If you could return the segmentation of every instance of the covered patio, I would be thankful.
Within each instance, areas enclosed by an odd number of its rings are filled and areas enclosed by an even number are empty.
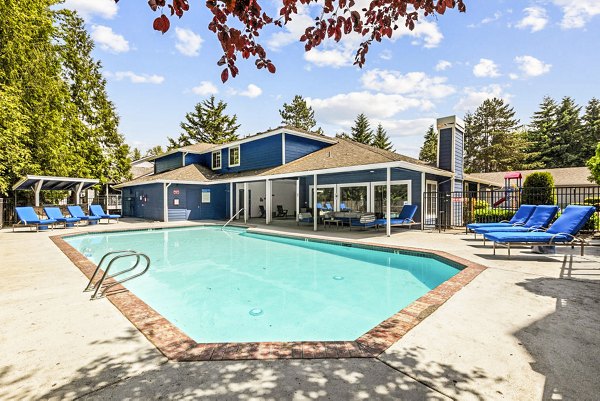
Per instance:
[[[82,191],[100,183],[98,179],[80,178],[67,177],[47,176],[27,175],[12,186],[16,197],[16,191],[33,191],[34,195],[34,206],[39,207],[40,206],[40,195],[42,190],[68,191],[72,191],[72,200],[74,204],[80,204]]]

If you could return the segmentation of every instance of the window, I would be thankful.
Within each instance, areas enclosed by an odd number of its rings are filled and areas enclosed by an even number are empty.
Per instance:
[[[405,203],[409,201],[408,192],[409,194],[409,189],[408,184],[393,184],[390,186],[391,190],[390,200],[391,199],[390,209],[391,213],[391,218],[397,217],[401,211]],[[378,217],[384,217],[386,213],[387,189],[387,185],[374,185],[374,211]]]
[[[240,164],[240,146],[235,146],[237,147],[233,147],[229,148],[229,167],[233,167],[241,165]]]
[[[221,151],[220,150],[212,152],[212,169],[220,169],[221,167]]]
[[[366,185],[348,186],[340,186],[340,209],[349,210],[356,212],[367,212],[368,198],[368,188]]]

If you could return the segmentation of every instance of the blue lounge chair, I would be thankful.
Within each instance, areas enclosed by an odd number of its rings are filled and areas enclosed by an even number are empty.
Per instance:
[[[517,211],[509,221],[504,221],[493,223],[472,223],[467,225],[467,228],[472,231],[476,228],[495,227],[502,226],[506,227],[513,226],[517,226],[525,224],[534,211],[537,206],[531,205],[521,205]]]
[[[40,219],[37,215],[32,207],[17,207],[15,208],[19,221],[15,224],[13,224],[13,233],[15,228],[22,227],[34,227],[36,232],[40,230],[47,230],[49,227],[53,229],[53,225],[58,221],[51,219]]]
[[[477,227],[472,230],[477,234],[483,234],[495,232],[516,232],[539,231],[544,231],[557,214],[559,208],[555,205],[540,205],[535,208],[533,213],[526,222],[526,224],[514,226],[505,226]],[[485,243],[485,234],[484,236],[484,245]]]
[[[44,207],[44,211],[48,218],[55,220],[59,223],[62,223],[66,227],[74,227],[75,223],[78,223],[81,219],[74,217],[65,217],[62,213],[59,207]]]
[[[325,205],[325,210],[329,211],[333,211],[333,207],[332,207],[331,203],[327,202]]]
[[[364,229],[371,228],[377,228],[376,218],[374,214],[370,213],[366,213],[366,214],[361,215],[359,219],[351,219],[350,222],[350,230],[354,227],[360,227]]]
[[[340,211],[349,212],[353,211],[352,210],[348,208],[346,204],[343,202],[341,203],[340,204]]]
[[[72,217],[78,218],[83,221],[87,221],[89,225],[92,225],[97,224],[101,217],[97,216],[90,216],[85,214],[82,209],[80,205],[76,205],[74,206],[67,206],[67,208],[69,212]]]
[[[105,213],[101,205],[90,205],[90,213],[91,215],[100,217],[102,219],[106,219],[109,224],[111,220],[115,219],[118,223],[118,219],[121,217],[120,215],[110,214]]]
[[[581,245],[581,254],[583,257],[585,242],[583,239],[576,237],[577,234],[590,218],[596,210],[594,206],[589,206],[569,205],[551,226],[547,231],[521,232],[497,232],[484,234],[487,239],[494,242],[494,256],[496,253],[496,248],[497,244],[504,245],[508,247],[508,255],[510,258],[510,248],[511,244],[531,245]]]
[[[306,212],[302,213],[302,212],[298,214],[298,218],[297,225],[300,225],[300,223],[311,224],[315,223],[311,213]]]
[[[409,226],[409,230],[412,225],[418,224],[413,219],[418,207],[417,205],[404,205],[400,213],[397,217],[390,219],[390,226]],[[384,219],[377,219],[375,223],[379,226],[387,226],[387,219],[383,218]]]

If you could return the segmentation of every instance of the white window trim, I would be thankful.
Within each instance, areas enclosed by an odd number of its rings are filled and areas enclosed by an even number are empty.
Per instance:
[[[338,201],[337,199],[338,197],[338,192],[337,185],[333,184],[329,184],[321,185],[317,183],[317,191],[321,189],[325,189],[332,188],[334,191],[334,203],[333,205],[334,211],[338,211],[339,209],[337,205]],[[312,206],[313,190],[314,185],[310,183],[309,188],[309,206]]]
[[[338,184],[337,187],[336,201],[337,205],[336,204],[337,209],[335,210],[339,210],[339,205],[341,202],[341,188],[350,187],[367,187],[367,213],[372,212],[373,208],[372,207],[372,189],[371,182],[358,182],[356,183],[348,183]]]
[[[212,170],[217,170],[222,168],[222,157],[221,150],[218,150],[211,152],[211,166]],[[219,162],[218,166],[215,166],[214,164],[214,160],[213,156],[216,154],[220,155],[219,156]]]
[[[229,167],[236,167],[241,165],[241,149],[239,145],[237,145],[228,148],[228,157]],[[238,148],[238,163],[236,164],[231,164],[231,150]]]
[[[407,185],[407,204],[412,204],[412,180],[398,180],[396,181],[390,181],[390,185]],[[378,182],[371,182],[371,194],[372,192],[371,200],[372,204],[370,206],[373,212],[375,208],[375,186],[386,186],[388,182],[384,181],[380,181]]]

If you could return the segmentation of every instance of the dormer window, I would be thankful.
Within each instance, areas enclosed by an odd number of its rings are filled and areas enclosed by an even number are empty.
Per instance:
[[[240,149],[239,144],[238,146],[232,147],[229,148],[229,167],[233,167],[240,166]]]
[[[211,156],[212,162],[212,170],[221,169],[221,151],[219,150],[217,151],[212,152],[212,158]]]

